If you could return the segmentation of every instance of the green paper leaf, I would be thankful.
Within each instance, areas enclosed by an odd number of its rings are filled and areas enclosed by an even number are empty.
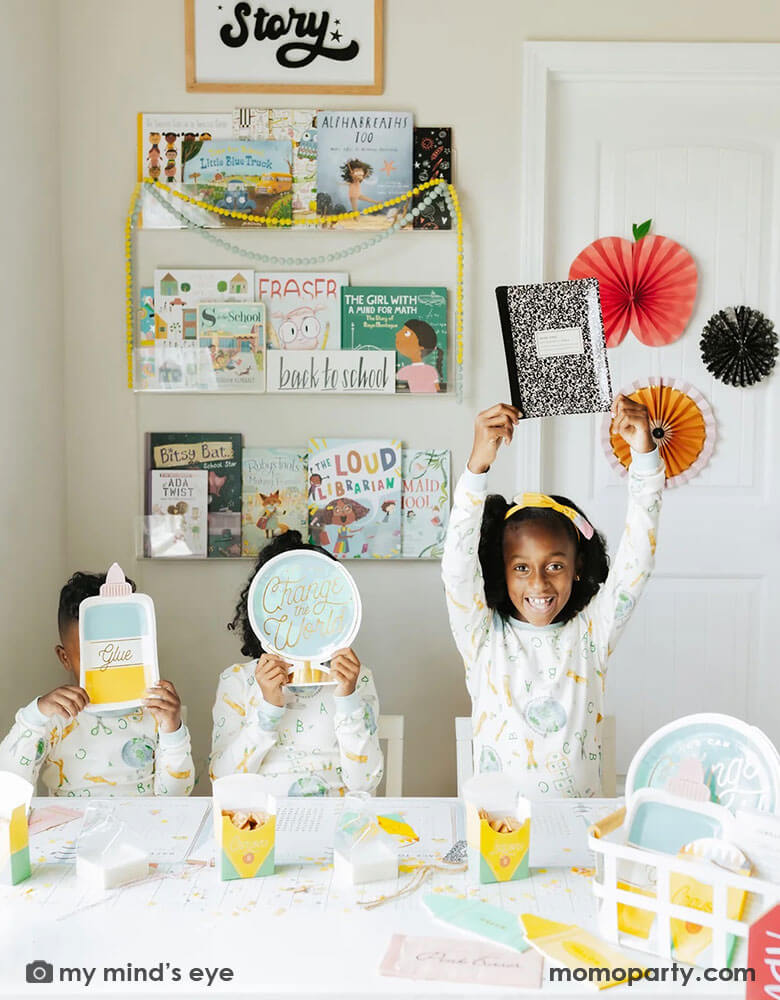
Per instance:
[[[640,224],[633,224],[632,228],[634,240],[637,242],[649,233],[652,223],[652,219],[649,219]]]

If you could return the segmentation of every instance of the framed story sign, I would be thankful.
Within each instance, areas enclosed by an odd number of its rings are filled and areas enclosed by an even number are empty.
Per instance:
[[[185,0],[186,87],[188,91],[306,93],[380,94],[383,90],[383,0],[301,0],[297,2],[238,0]]]

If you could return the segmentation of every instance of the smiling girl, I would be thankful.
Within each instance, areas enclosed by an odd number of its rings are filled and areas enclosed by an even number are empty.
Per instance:
[[[530,798],[599,795],[601,782],[601,726],[603,719],[606,664],[653,568],[664,471],[650,431],[647,408],[622,395],[613,402],[613,428],[632,448],[626,527],[610,570],[604,540],[573,501],[559,496],[525,492],[509,503],[501,496],[487,496],[487,473],[502,442],[510,443],[521,412],[501,403],[477,415],[472,453],[456,488],[441,565],[452,632],[465,665],[467,686],[471,696],[475,769],[510,771]]]

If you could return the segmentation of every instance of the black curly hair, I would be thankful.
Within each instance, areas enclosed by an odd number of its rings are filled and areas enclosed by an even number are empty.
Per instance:
[[[79,607],[82,600],[89,597],[98,596],[100,587],[105,581],[106,573],[99,574],[76,571],[62,588],[60,593],[57,618],[59,631],[61,638],[68,626],[79,621]],[[133,591],[137,590],[134,580],[126,578],[126,582],[130,584]]]
[[[373,167],[368,163],[357,158],[353,158],[341,165],[341,179],[349,183],[352,179],[352,172],[356,169],[363,169],[365,180],[373,174]]]
[[[516,616],[516,610],[510,599],[506,583],[503,544],[505,527],[529,520],[539,520],[555,526],[569,537],[575,546],[579,579],[574,581],[568,602],[556,618],[556,623],[565,623],[577,615],[597,593],[607,576],[609,564],[604,535],[595,530],[590,540],[584,538],[567,517],[549,508],[525,507],[505,519],[510,506],[503,496],[494,494],[487,497],[482,518],[478,553],[482,570],[487,605],[504,619]],[[575,510],[588,520],[582,510],[567,497],[550,494],[552,499]]]
[[[255,576],[262,566],[272,558],[285,552],[303,549],[318,552],[338,561],[330,552],[320,546],[304,542],[301,533],[296,530],[289,530],[271,540],[259,553],[255,564],[237,602],[233,619],[227,626],[228,630],[239,631],[242,641],[241,654],[252,659],[260,658],[264,650],[259,640],[253,631],[249,622],[247,602],[250,586]]]

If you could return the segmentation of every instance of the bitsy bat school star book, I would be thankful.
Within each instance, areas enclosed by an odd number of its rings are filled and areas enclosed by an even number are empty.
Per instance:
[[[608,411],[613,399],[597,279],[589,279],[498,287],[496,291],[512,401],[526,417],[535,417]]]

